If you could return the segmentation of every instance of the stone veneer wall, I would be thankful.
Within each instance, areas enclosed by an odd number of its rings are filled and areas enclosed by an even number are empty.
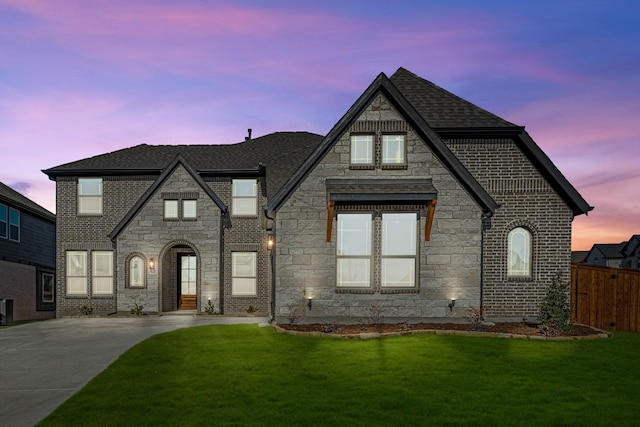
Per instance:
[[[463,317],[466,306],[480,304],[481,209],[386,100],[380,94],[315,168],[277,213],[276,222],[276,316],[278,321],[285,321],[290,309],[296,307],[310,320],[336,318],[358,320],[368,317],[371,304],[380,304],[384,309],[383,316],[387,319],[403,320],[432,318]],[[430,241],[424,242],[425,219],[421,215],[419,237],[419,291],[411,293],[369,294],[336,292],[336,226],[334,221],[332,241],[326,243],[327,201],[325,178],[430,178],[438,192],[438,199]],[[371,129],[394,131],[407,128],[407,154],[408,166],[406,170],[349,170],[350,132]],[[313,310],[306,309],[306,297],[313,297]],[[452,297],[456,299],[456,305],[452,313],[447,307]]]
[[[546,289],[555,275],[560,272],[563,280],[570,281],[571,237],[571,224],[574,214],[519,149],[515,141],[510,139],[493,139],[471,140],[447,140],[449,148],[501,206],[492,219],[492,228],[485,234],[484,303],[488,308],[488,316],[513,320],[537,318],[539,304],[546,293]],[[533,275],[528,278],[507,278],[507,233],[518,225],[531,230],[533,237]]]
[[[177,294],[176,281],[176,259],[178,251],[174,247],[178,245],[186,245],[196,253],[198,269],[196,291],[198,307],[203,310],[209,297],[215,305],[219,297],[219,270],[220,210],[193,178],[182,166],[178,166],[120,234],[117,240],[117,311],[128,311],[137,303],[143,305],[145,311],[155,312],[175,310],[175,304],[163,304],[163,299],[170,298]],[[197,197],[197,219],[164,220],[164,193],[170,193],[166,198],[177,199]],[[140,254],[147,262],[145,288],[129,288],[126,278],[127,260],[133,254]],[[152,256],[156,261],[155,272],[148,269],[148,261]],[[168,291],[161,295],[160,288]]]
[[[56,304],[58,317],[80,314],[80,309],[84,304],[93,308],[95,314],[104,314],[116,311],[116,295],[108,296],[92,296],[91,291],[91,250],[113,250],[112,243],[108,236],[156,178],[155,176],[105,176],[103,180],[103,214],[99,216],[77,216],[77,177],[58,177],[56,181],[56,218],[56,231],[57,235],[56,250]],[[88,294],[84,296],[66,296],[66,250],[80,250],[87,251],[88,269]]]

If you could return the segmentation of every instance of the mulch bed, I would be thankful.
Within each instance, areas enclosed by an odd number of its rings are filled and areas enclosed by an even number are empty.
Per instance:
[[[288,325],[290,324],[278,324],[280,328],[288,331],[307,332],[315,332],[338,335],[355,335],[371,333],[378,333],[382,334],[391,333],[407,333],[419,331],[455,331],[486,332],[515,335],[549,337],[587,337],[601,335],[602,331],[583,325],[572,325],[571,332],[564,332],[546,333],[536,325],[522,322],[496,322],[475,327],[468,323],[419,323],[411,324],[405,323],[372,325],[368,324],[330,324],[321,323]]]

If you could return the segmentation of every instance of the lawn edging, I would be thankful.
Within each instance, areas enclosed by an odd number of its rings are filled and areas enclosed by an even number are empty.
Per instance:
[[[603,330],[591,327],[599,333],[586,336],[562,336],[554,337],[542,335],[528,335],[494,332],[472,331],[430,329],[392,332],[379,333],[377,332],[365,332],[354,334],[326,333],[317,331],[298,331],[286,329],[281,327],[276,323],[272,323],[272,327],[279,333],[286,333],[296,336],[317,336],[344,339],[369,339],[394,336],[413,335],[451,335],[477,337],[488,337],[514,339],[526,339],[548,341],[566,341],[596,339],[610,338],[611,334]]]

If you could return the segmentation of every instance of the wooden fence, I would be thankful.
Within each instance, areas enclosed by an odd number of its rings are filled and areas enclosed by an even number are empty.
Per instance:
[[[600,267],[583,264],[573,263],[571,270],[571,295],[572,321],[602,329],[610,329],[636,332],[640,332],[640,270],[635,270],[605,267]]]

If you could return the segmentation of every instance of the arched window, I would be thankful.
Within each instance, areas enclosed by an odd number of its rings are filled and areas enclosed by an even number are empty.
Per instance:
[[[142,257],[137,255],[130,258],[129,263],[129,288],[140,288],[144,287],[145,271],[145,263]]]
[[[532,238],[531,234],[527,229],[520,227],[516,227],[508,233],[508,264],[507,268],[508,272],[508,276],[526,277],[531,276],[532,258]]]

